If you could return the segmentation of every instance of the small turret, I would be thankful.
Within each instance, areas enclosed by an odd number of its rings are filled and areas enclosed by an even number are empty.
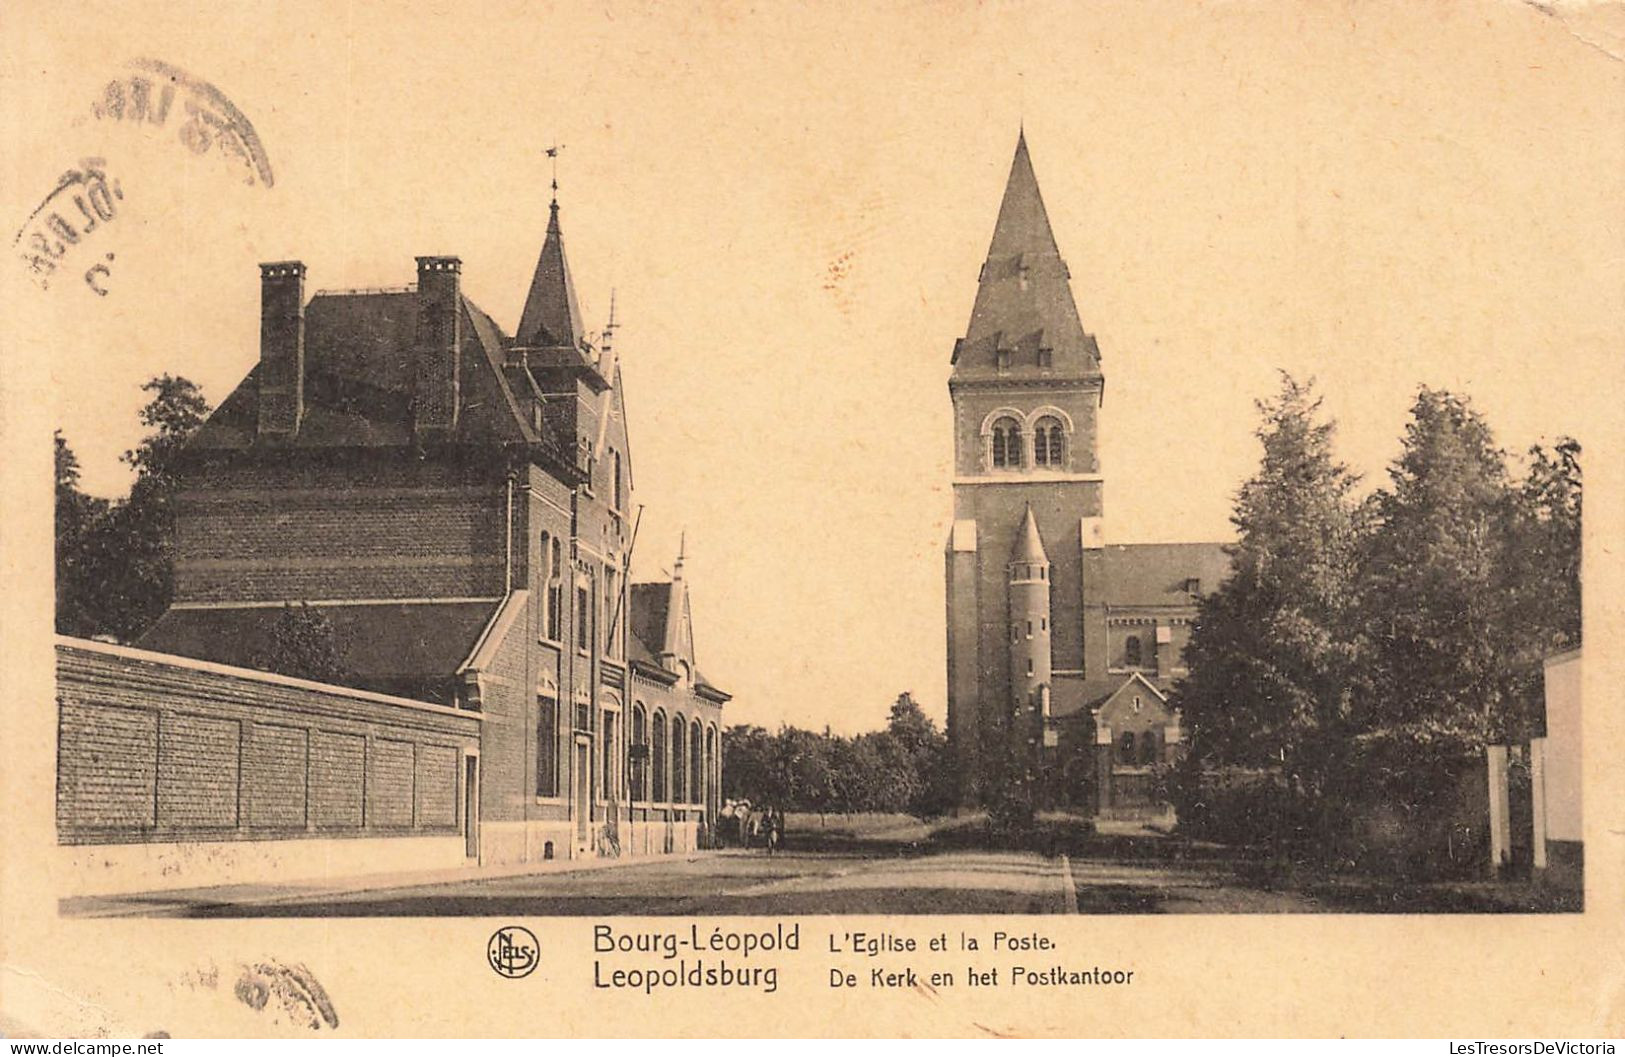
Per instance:
[[[1015,541],[1008,567],[1009,577],[1010,681],[1013,733],[1031,738],[1035,749],[1041,740],[1044,721],[1047,717],[1052,662],[1050,616],[1050,565],[1030,503]]]

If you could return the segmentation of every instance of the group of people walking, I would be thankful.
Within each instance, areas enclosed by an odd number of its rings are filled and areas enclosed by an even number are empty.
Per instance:
[[[770,855],[783,847],[784,833],[784,813],[771,805],[760,808],[754,807],[749,800],[728,800],[721,809],[716,832],[723,847],[764,848]]]

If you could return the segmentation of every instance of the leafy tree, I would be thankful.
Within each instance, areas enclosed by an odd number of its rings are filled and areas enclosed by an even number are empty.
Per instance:
[[[946,737],[908,692],[904,692],[892,703],[886,731],[902,751],[904,759],[898,766],[905,766],[912,772],[911,793],[904,807],[888,810],[904,810],[923,818],[940,815],[951,809],[953,800],[952,773]]]
[[[59,633],[87,637],[102,631],[96,601],[100,571],[97,567],[95,543],[103,521],[107,517],[109,505],[105,500],[85,494],[80,488],[80,467],[77,459],[61,432],[55,433],[55,526],[56,628]]]
[[[139,416],[149,431],[140,444],[121,458],[137,472],[129,497],[113,507],[104,522],[97,545],[102,555],[103,574],[99,601],[102,629],[127,642],[140,636],[167,608],[173,593],[174,526],[174,496],[179,486],[180,454],[189,439],[207,418],[210,408],[195,382],[166,374],[149,381],[141,388],[152,395]]]
[[[1365,620],[1380,654],[1379,684],[1368,698],[1362,724],[1374,734],[1417,744],[1416,767],[1425,767],[1429,749],[1449,747],[1470,752],[1523,727],[1528,685],[1509,642],[1520,562],[1510,546],[1519,520],[1516,493],[1509,483],[1505,460],[1485,422],[1464,397],[1423,387],[1414,403],[1401,454],[1389,470],[1391,486],[1373,497],[1375,523],[1364,558]]]
[[[1515,557],[1521,572],[1512,604],[1520,630],[1530,638],[1529,647],[1544,654],[1578,646],[1581,636],[1581,586],[1580,582],[1582,485],[1579,442],[1565,436],[1549,449],[1539,444],[1530,448],[1527,475],[1520,489],[1518,518],[1514,526]]]
[[[349,675],[343,663],[341,646],[334,626],[325,613],[310,608],[306,602],[300,602],[297,607],[291,604],[284,606],[272,628],[271,641],[254,659],[253,666],[263,670],[294,677],[333,683],[343,683]]]
[[[1185,656],[1190,675],[1175,689],[1174,700],[1191,734],[1192,752],[1210,765],[1278,766],[1299,787],[1322,789],[1343,745],[1363,658],[1360,641],[1352,632],[1357,526],[1351,494],[1358,480],[1333,454],[1335,423],[1324,418],[1314,387],[1283,373],[1277,395],[1258,403],[1262,457],[1258,471],[1238,490],[1232,521],[1237,531],[1230,577],[1202,602]]]

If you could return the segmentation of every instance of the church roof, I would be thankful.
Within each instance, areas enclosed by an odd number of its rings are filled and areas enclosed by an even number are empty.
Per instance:
[[[1059,252],[1023,133],[1019,138],[965,337],[956,346],[954,361],[956,379],[1039,373],[1039,349],[1050,351],[1050,363],[1042,377],[1098,377],[1099,353],[1095,339],[1084,331],[1069,285],[1070,273]],[[1010,353],[1008,366],[1001,371],[998,366],[1000,349]]]
[[[326,617],[333,627],[346,677],[339,682],[359,688],[408,696],[429,695],[449,702],[451,682],[501,603],[495,601],[309,606],[310,611]],[[139,647],[213,662],[251,668],[270,645],[274,628],[283,611],[281,606],[245,606],[199,609],[171,608],[140,638]]]
[[[1229,574],[1231,565],[1226,543],[1171,543],[1110,545],[1105,548],[1103,602],[1109,606],[1121,608],[1143,607],[1194,606],[1197,596],[1212,593]]]
[[[585,335],[560,228],[558,202],[554,201],[550,207],[550,220],[515,337],[518,345],[524,347],[557,347],[576,348]]]

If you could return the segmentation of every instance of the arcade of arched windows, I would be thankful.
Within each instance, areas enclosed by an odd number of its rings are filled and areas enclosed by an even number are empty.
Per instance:
[[[647,747],[647,757],[633,764],[630,770],[631,798],[634,802],[681,805],[711,805],[720,797],[720,733],[718,727],[680,714],[668,718],[664,710],[656,709],[651,715],[642,701],[636,701],[631,711],[629,745]]]
[[[983,428],[983,467],[996,472],[1031,470],[1061,471],[1071,468],[1071,423],[1059,412],[1043,409],[1030,416],[1024,416],[1013,410],[1001,410],[990,415]]]

